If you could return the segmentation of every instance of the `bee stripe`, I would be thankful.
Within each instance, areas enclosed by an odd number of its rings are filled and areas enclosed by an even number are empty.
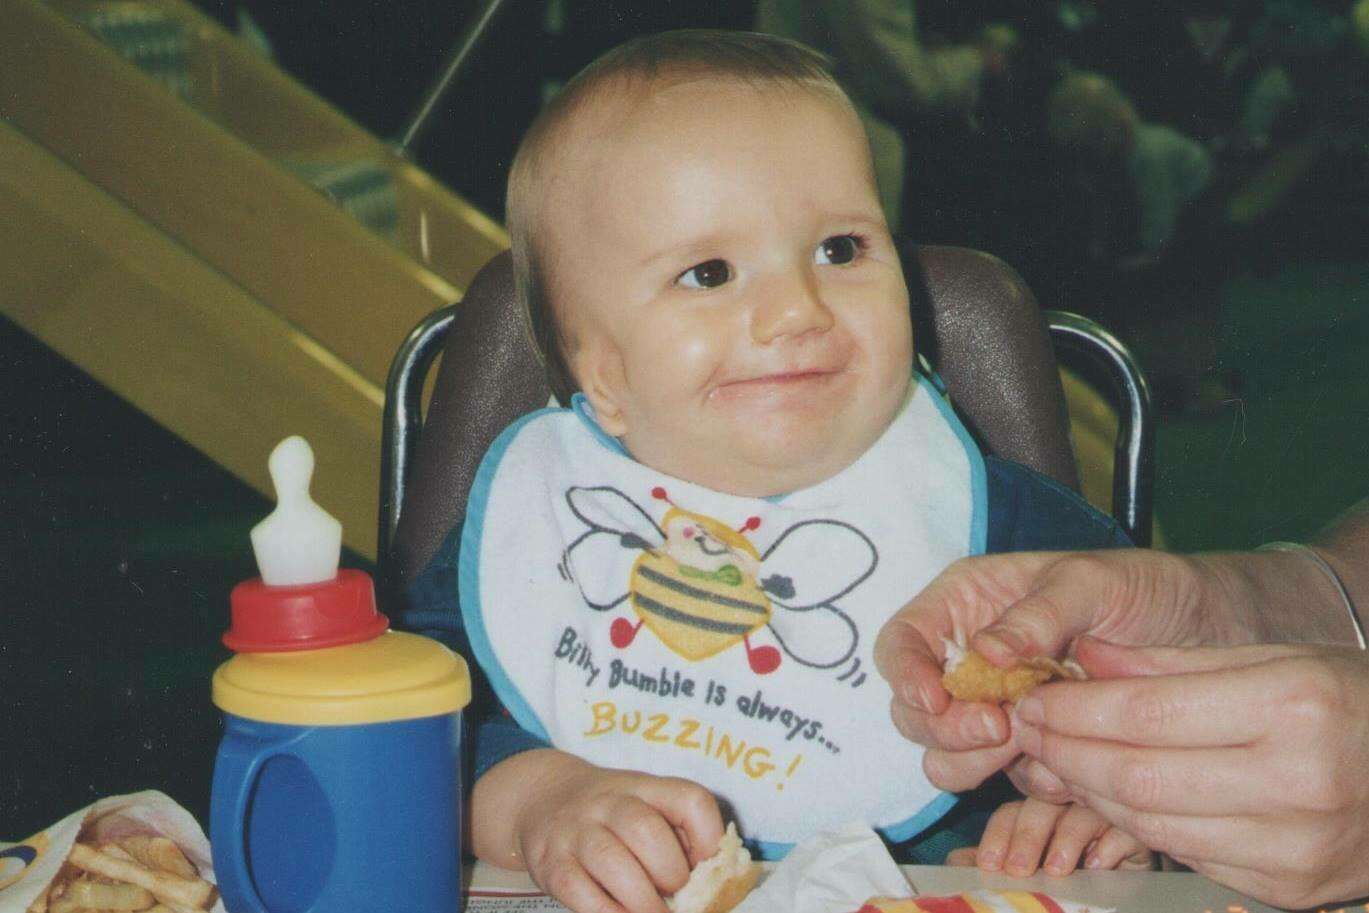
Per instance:
[[[640,576],[660,586],[693,599],[764,615],[768,612],[765,607],[755,603],[724,596],[715,592],[695,587],[661,573],[644,564],[638,567],[637,571]]]
[[[729,623],[704,618],[679,611],[638,592],[633,597],[639,608],[673,622],[718,633],[734,635],[743,635],[748,633],[756,626],[752,625]]]

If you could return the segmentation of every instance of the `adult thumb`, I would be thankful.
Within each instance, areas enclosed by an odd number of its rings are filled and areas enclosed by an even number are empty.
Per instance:
[[[998,667],[1006,667],[1021,659],[1062,655],[1071,641],[1088,632],[1103,619],[1094,617],[1108,601],[1107,595],[1113,587],[1114,569],[1107,561],[1086,553],[1065,555],[1042,572],[1035,586],[1008,608],[996,622],[984,628],[973,637],[972,646]]]

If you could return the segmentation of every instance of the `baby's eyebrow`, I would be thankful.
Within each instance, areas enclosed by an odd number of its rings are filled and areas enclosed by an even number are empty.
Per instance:
[[[830,220],[834,223],[851,227],[862,227],[870,229],[887,229],[887,223],[882,216],[876,216],[866,212],[856,212],[844,214],[831,215]]]
[[[662,260],[669,259],[680,261],[691,260],[696,257],[701,259],[706,258],[726,245],[727,236],[719,233],[710,234],[673,241],[649,254],[639,263],[639,267],[652,267]]]

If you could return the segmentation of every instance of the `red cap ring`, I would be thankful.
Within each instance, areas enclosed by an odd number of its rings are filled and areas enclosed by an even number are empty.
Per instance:
[[[235,652],[244,653],[310,650],[361,642],[374,638],[389,628],[389,619],[377,610],[373,583],[368,574],[355,569],[341,569],[333,580],[297,586],[268,586],[259,577],[238,584],[230,594],[232,625],[222,638],[224,644]]]

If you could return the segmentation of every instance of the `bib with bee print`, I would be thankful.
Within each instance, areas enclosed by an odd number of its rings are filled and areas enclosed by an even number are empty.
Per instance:
[[[716,492],[643,466],[598,427],[584,398],[525,417],[500,435],[480,466],[470,497],[459,557],[460,605],[473,650],[501,700],[523,728],[594,764],[688,778],[710,789],[765,856],[777,856],[808,835],[859,819],[897,842],[910,838],[939,819],[955,802],[924,779],[921,748],[900,736],[889,719],[891,689],[875,669],[872,652],[881,625],[953,560],[984,551],[987,530],[986,477],[981,454],[942,396],[926,378],[918,378],[896,419],[869,451],[835,477],[787,496],[759,499]]]

